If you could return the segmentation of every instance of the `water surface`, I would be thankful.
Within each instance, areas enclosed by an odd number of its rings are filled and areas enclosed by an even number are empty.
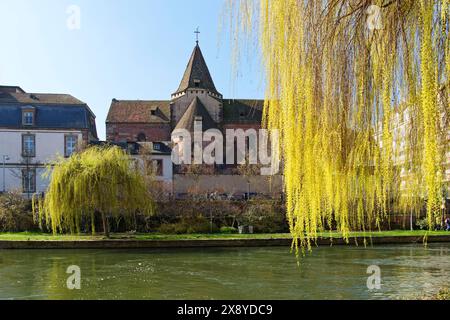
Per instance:
[[[187,249],[153,250],[34,250],[0,251],[0,299],[297,299],[396,299],[411,298],[434,293],[447,284],[450,273],[450,244],[430,244],[426,249],[422,244],[410,245],[378,246],[365,248],[345,246],[315,248],[312,254],[303,259],[300,268],[288,248],[277,247],[269,248]],[[67,290],[66,281],[69,276],[66,271],[71,264],[81,267],[81,290]],[[372,265],[380,266],[382,284],[380,290],[368,290],[367,285],[367,268]]]

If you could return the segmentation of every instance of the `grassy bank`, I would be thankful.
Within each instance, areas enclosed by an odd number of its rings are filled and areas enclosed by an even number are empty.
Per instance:
[[[165,241],[188,240],[226,240],[259,239],[290,239],[291,235],[286,233],[280,234],[193,234],[171,235],[150,233],[152,234],[112,234],[110,240],[161,240]],[[24,232],[22,233],[0,233],[0,241],[82,241],[105,240],[105,237],[101,234],[93,236],[84,234],[76,235],[56,235],[41,233],[36,233]],[[430,232],[424,231],[402,231],[397,231],[367,232],[366,233],[358,232],[351,233],[351,237],[402,237],[413,236],[420,237],[429,236],[450,236],[450,232],[442,231],[434,231]],[[342,238],[341,234],[336,232],[319,234],[323,238]]]

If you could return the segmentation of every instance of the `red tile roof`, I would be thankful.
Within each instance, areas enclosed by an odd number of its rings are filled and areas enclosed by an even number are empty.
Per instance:
[[[108,123],[145,123],[166,124],[170,124],[170,101],[162,101],[120,100],[113,99],[106,121]]]

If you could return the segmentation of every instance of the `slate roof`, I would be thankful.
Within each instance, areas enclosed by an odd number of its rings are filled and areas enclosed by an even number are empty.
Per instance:
[[[215,86],[206,63],[200,48],[198,44],[197,44],[193,51],[180,84],[178,89],[175,94],[182,92],[189,88],[196,88],[196,87],[209,90],[214,93],[220,95]],[[196,80],[199,80],[198,86],[196,86]]]
[[[264,100],[255,100],[233,99],[223,99],[223,115],[224,123],[261,123],[263,114]]]
[[[175,129],[185,129],[190,132],[194,132],[194,122],[196,117],[202,117],[202,127],[203,131],[205,131],[213,128],[217,128],[216,124],[203,104],[199,98],[195,97],[185,112],[176,126]]]
[[[51,105],[55,104],[60,105],[62,104],[67,105],[87,105],[84,102],[70,95],[66,94],[51,94],[29,93],[9,92],[5,92],[0,90],[0,103],[5,104],[32,104]]]
[[[170,124],[170,101],[151,101],[129,100],[119,100],[113,99],[106,121],[108,123],[143,123],[166,124]]]
[[[22,109],[31,107],[35,110],[35,125],[26,127],[32,129],[86,129],[90,130],[93,136],[97,138],[95,122],[95,116],[86,103],[83,102],[68,94],[59,94],[25,93],[20,87],[6,86],[0,86],[0,127],[13,129],[24,128],[22,121]],[[11,90],[17,88],[21,90]]]
[[[5,92],[10,92],[25,93],[25,92],[21,87],[17,86],[10,86],[0,85],[0,93]]]

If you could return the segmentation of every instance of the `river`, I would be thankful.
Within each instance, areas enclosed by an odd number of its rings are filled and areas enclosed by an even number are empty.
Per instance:
[[[430,244],[426,248],[422,244],[412,245],[389,245],[369,247],[341,246],[314,248],[313,252],[302,259],[299,267],[295,257],[288,248],[279,247],[257,248],[133,250],[0,250],[0,299],[296,299],[398,299],[413,298],[434,293],[447,284],[450,273],[450,244]],[[66,273],[68,266],[78,266],[80,273],[80,290],[68,290],[66,280],[72,275]],[[367,282],[371,274],[367,273],[369,266],[379,267],[382,288],[369,290]]]

